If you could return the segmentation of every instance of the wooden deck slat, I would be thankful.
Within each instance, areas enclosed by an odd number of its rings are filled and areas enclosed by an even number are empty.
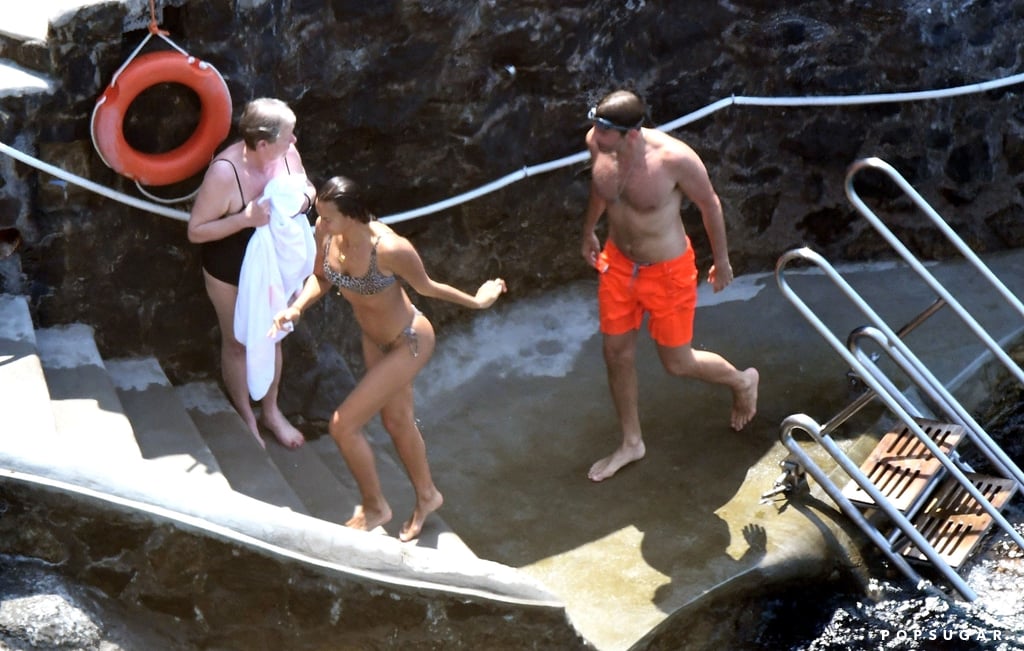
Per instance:
[[[898,429],[884,435],[860,469],[889,502],[900,511],[906,512],[939,476],[943,469],[942,464],[907,426],[903,425]],[[917,422],[927,435],[932,438],[944,453],[949,455],[963,439],[964,429],[958,425],[922,419]],[[874,500],[852,478],[843,489],[843,494],[854,503],[866,507],[874,507]]]
[[[949,477],[913,522],[915,527],[936,551],[952,568],[957,569],[963,564],[995,521],[955,478]],[[997,511],[1002,509],[1016,492],[1016,484],[1013,480],[982,475],[974,473],[966,473],[967,477],[983,496]],[[923,561],[928,560],[915,545],[908,541],[899,552],[912,560]]]

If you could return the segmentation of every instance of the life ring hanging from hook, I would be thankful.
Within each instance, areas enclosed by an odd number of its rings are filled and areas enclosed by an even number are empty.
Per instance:
[[[223,78],[213,66],[190,55],[172,42],[158,29],[155,19],[155,9],[151,0],[152,21],[149,26],[149,34],[114,75],[109,85],[98,99],[91,119],[91,133],[94,146],[104,163],[116,172],[135,181],[137,185],[159,186],[168,185],[184,180],[204,169],[209,163],[220,143],[227,137],[231,127],[232,103],[229,91]],[[168,152],[152,154],[136,150],[125,140],[123,128],[125,116],[133,101],[144,91],[161,83],[177,83],[190,88],[199,98],[201,105],[199,122],[194,132],[184,143]],[[161,51],[138,56],[139,51],[153,35],[160,36],[173,47],[174,51]]]

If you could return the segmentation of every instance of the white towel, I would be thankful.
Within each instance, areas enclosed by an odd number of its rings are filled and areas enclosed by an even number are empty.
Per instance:
[[[259,200],[270,202],[270,220],[268,224],[257,228],[250,240],[242,264],[234,320],[234,335],[246,348],[247,383],[250,395],[254,400],[260,400],[266,395],[274,376],[276,343],[289,333],[281,330],[275,336],[268,336],[274,315],[288,306],[312,272],[315,255],[315,246],[312,229],[305,214],[299,212],[306,201],[307,178],[299,173],[277,176],[269,182]]]

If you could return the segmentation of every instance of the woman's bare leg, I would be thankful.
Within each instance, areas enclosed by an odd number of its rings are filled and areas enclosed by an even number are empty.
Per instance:
[[[300,447],[305,441],[303,434],[289,422],[279,408],[277,402],[278,393],[282,370],[282,353],[281,342],[277,342],[275,349],[275,370],[272,382],[267,392],[261,401],[261,412],[259,422],[272,432],[279,442],[285,447],[292,449]]]
[[[393,398],[383,409],[381,413],[383,425],[389,433],[399,456],[414,488],[416,496],[416,505],[410,518],[404,523],[399,535],[402,541],[412,540],[420,534],[425,520],[429,514],[439,509],[443,503],[443,497],[433,481],[426,453],[426,447],[422,435],[415,421],[413,401],[413,385],[410,383]]]
[[[345,522],[346,526],[365,531],[370,531],[390,521],[392,513],[380,487],[373,451],[361,426],[354,431],[342,425],[344,416],[340,407],[333,416],[329,426],[329,430],[359,488],[361,501],[350,519]]]
[[[412,380],[426,362],[433,350],[433,333],[425,319],[426,331],[417,324],[419,356],[413,357],[407,347],[400,345],[385,356],[364,336],[363,347],[367,368],[366,374],[334,413],[329,429],[360,489],[362,503],[346,526],[366,530],[370,530],[391,520],[391,510],[381,490],[372,448],[366,438],[363,428],[368,421],[397,395],[411,386]]]
[[[207,292],[216,313],[220,332],[221,344],[221,368],[223,380],[232,405],[261,447],[266,447],[260,435],[256,417],[250,403],[246,375],[246,348],[234,338],[234,312],[238,291],[237,287],[214,278],[204,271],[204,279]]]

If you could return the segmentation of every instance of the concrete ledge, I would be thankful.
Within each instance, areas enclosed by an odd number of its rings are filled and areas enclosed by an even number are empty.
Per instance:
[[[169,520],[207,535],[230,540],[294,562],[313,565],[363,579],[409,589],[428,590],[524,606],[563,609],[562,603],[535,580],[509,566],[461,555],[452,556],[431,549],[405,544],[391,537],[357,531],[267,504],[231,491],[211,491],[208,486],[180,479],[182,474],[148,466],[123,464],[116,473],[105,475],[82,465],[74,455],[57,453],[42,459],[20,458],[4,450],[0,452],[0,478],[54,488],[65,493],[83,495],[138,512],[154,519]]]
[[[75,446],[83,456],[94,455],[109,465],[114,459],[142,458],[131,423],[125,415],[116,390],[98,352],[91,327],[81,324],[73,325],[42,329],[36,332],[38,349],[51,399],[51,407],[59,436],[63,444]]]

